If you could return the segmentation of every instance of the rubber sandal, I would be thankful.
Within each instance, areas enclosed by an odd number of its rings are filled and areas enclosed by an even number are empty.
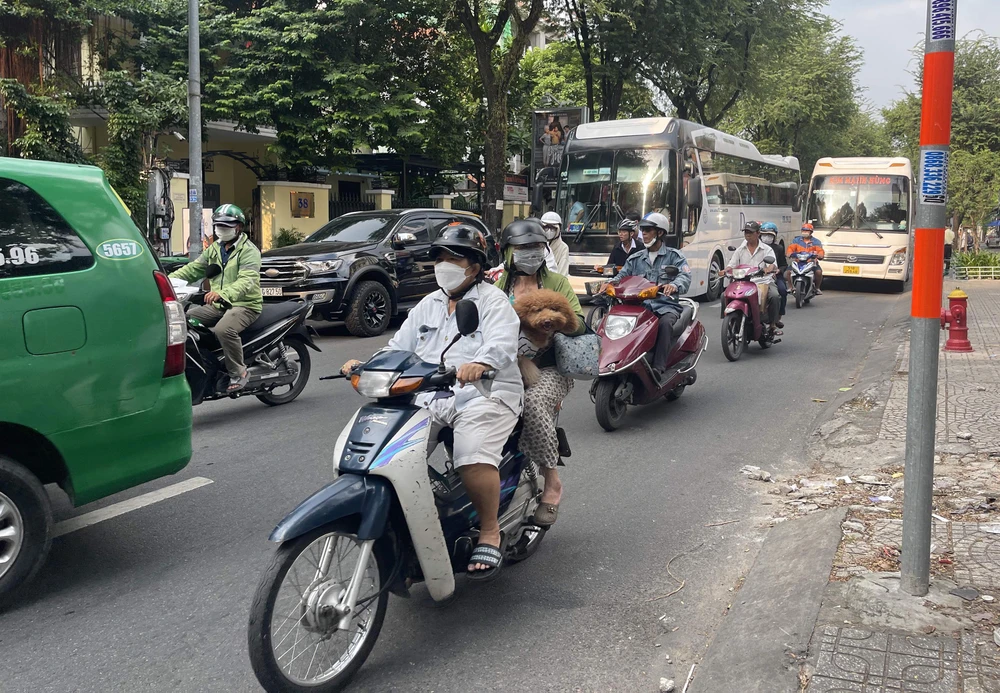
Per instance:
[[[536,509],[533,518],[533,523],[540,527],[546,528],[551,526],[556,522],[558,514],[559,504],[542,503]]]
[[[249,374],[247,370],[239,379],[230,379],[230,384],[227,389],[227,394],[233,394],[243,389],[247,384],[249,380]]]
[[[466,571],[467,576],[470,581],[485,582],[491,581],[498,576],[503,564],[503,559],[506,548],[506,537],[501,535],[500,547],[482,544],[477,544],[466,565],[477,564],[475,563],[491,566],[485,570]]]
[[[783,335],[783,331],[779,329],[780,330],[774,330],[772,334],[775,336],[779,336]]]
[[[782,321],[778,321],[777,323],[776,321],[776,325],[779,329],[784,327],[784,325]]]

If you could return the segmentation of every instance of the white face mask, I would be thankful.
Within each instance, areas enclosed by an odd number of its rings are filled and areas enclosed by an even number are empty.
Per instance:
[[[213,229],[217,237],[224,242],[230,242],[235,239],[238,233],[237,228],[233,227],[217,226]]]
[[[468,278],[466,274],[467,269],[449,262],[439,262],[434,266],[435,278],[438,286],[450,295],[461,287]]]
[[[550,241],[554,240],[559,237],[560,231],[558,227],[554,226],[547,226],[543,227],[543,231],[546,238]]]

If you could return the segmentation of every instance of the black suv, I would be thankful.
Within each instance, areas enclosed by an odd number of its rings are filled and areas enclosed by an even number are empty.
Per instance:
[[[348,213],[333,220],[298,244],[268,251],[262,254],[261,285],[265,302],[304,297],[314,303],[313,318],[328,320],[343,320],[352,335],[369,337],[383,334],[392,316],[411,307],[437,288],[429,248],[440,229],[456,222],[469,223],[479,228],[487,236],[491,267],[499,264],[499,256],[494,239],[477,216],[459,211],[435,209],[407,209]]]

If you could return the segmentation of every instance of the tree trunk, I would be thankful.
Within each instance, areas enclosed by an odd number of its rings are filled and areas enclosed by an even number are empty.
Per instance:
[[[485,185],[484,189],[483,218],[489,230],[499,233],[502,220],[502,211],[496,209],[496,202],[503,199],[504,182],[506,170],[506,147],[508,135],[507,108],[507,93],[499,89],[492,89],[487,98],[487,117],[486,138],[484,144]]]

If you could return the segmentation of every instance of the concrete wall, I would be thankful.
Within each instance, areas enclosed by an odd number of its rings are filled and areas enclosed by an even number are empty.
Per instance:
[[[301,238],[314,232],[329,221],[329,205],[330,185],[276,181],[259,182],[261,202],[261,221],[262,251],[273,247],[272,239],[282,228],[292,230]],[[314,216],[309,218],[296,218],[292,216],[291,200],[293,192],[310,192],[315,194]]]

